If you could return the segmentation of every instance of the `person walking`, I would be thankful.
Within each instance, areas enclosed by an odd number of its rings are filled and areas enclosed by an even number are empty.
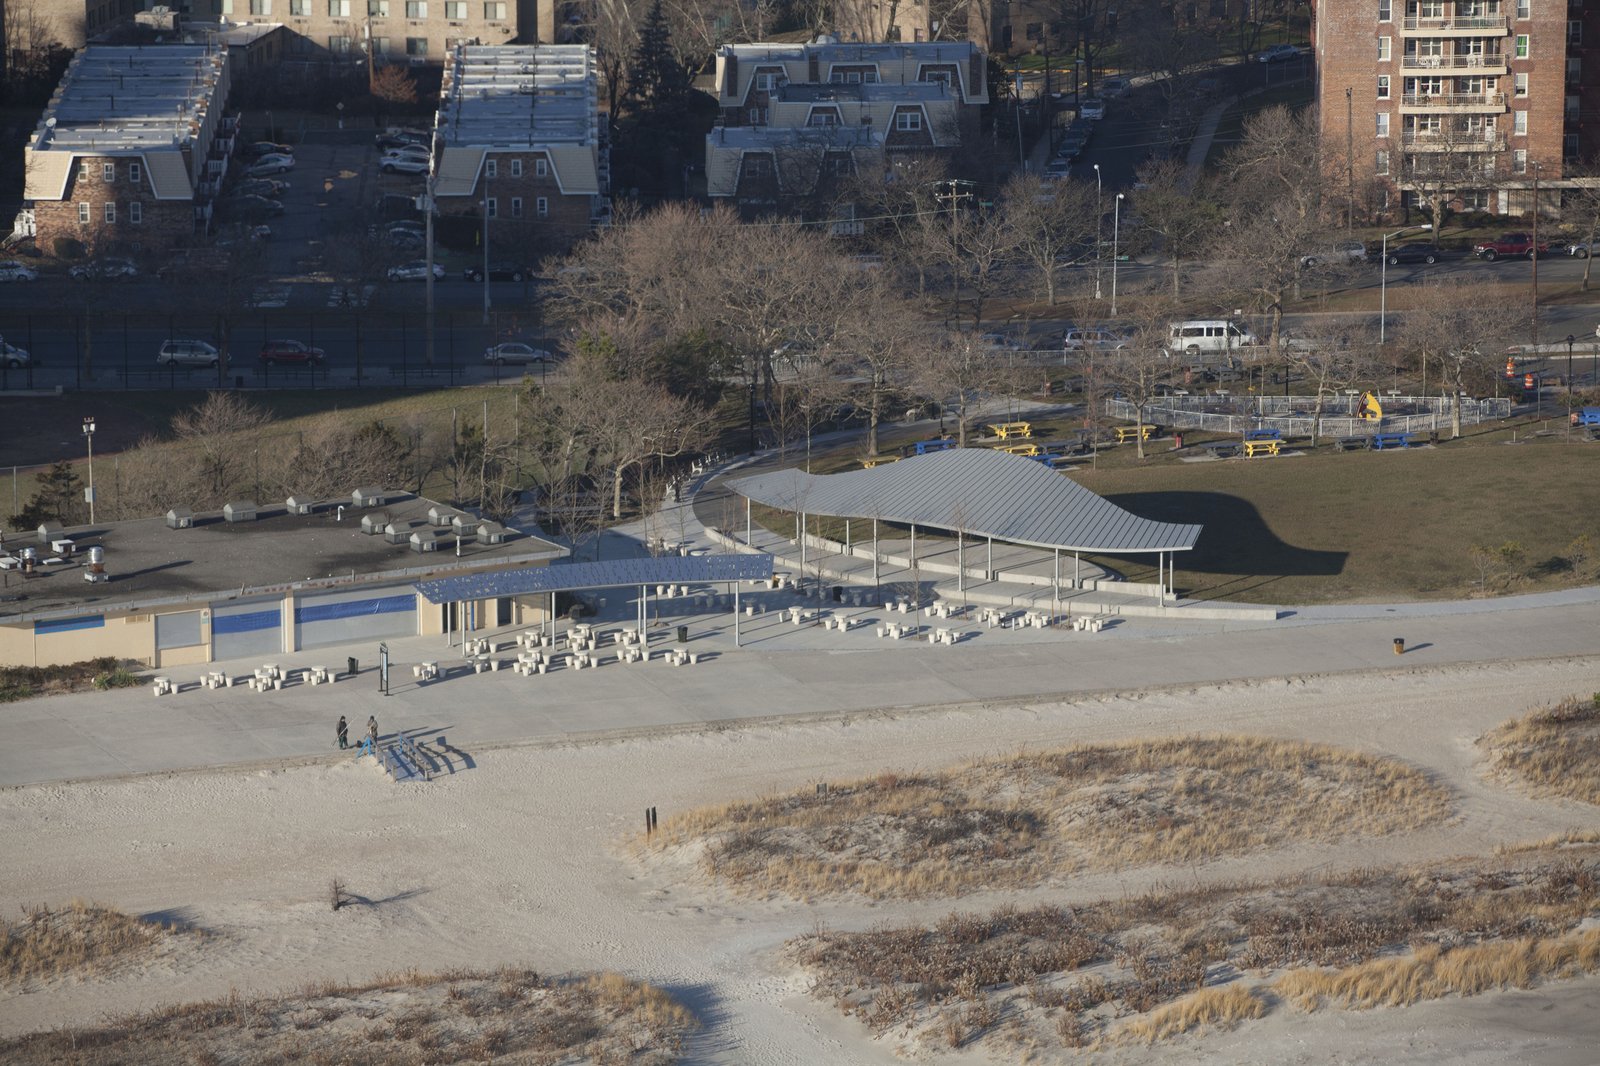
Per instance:
[[[367,724],[369,738],[372,744],[376,746],[378,739],[378,726],[374,716],[369,716],[369,720]]]
[[[337,740],[339,748],[343,750],[348,748],[348,724],[345,716],[341,715],[337,724]]]

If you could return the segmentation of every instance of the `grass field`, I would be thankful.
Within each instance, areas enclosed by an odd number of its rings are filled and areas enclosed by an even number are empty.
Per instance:
[[[1480,746],[1486,751],[1492,773],[1524,785],[1539,795],[1562,797],[1600,806],[1600,694],[1586,701],[1573,697],[1547,708],[1537,708],[1506,722],[1479,740]]]
[[[1523,988],[1600,969],[1600,931],[1583,925],[1600,902],[1600,846],[1565,838],[1495,856],[1460,859],[1426,866],[1307,876],[1269,884],[1226,884],[1062,907],[1002,908],[986,913],[953,913],[933,925],[888,926],[857,932],[820,931],[789,942],[790,955],[814,978],[813,994],[893,1041],[912,1059],[930,1048],[980,1046],[997,1058],[1058,1048],[1160,1040],[1201,1028],[1231,1028],[1275,1010],[1394,1005],[1505,988]]]
[[[1193,863],[1267,847],[1282,841],[1335,840],[1355,833],[1381,835],[1434,823],[1448,815],[1452,797],[1424,774],[1399,762],[1331,746],[1245,737],[1198,737],[1067,748],[978,761],[946,770],[833,783],[812,791],[687,812],[643,844],[648,851],[695,859],[706,874],[750,894],[782,893],[801,899],[852,893],[876,899],[956,894],[966,891],[1053,883],[1078,870],[1127,868],[1157,863]]]

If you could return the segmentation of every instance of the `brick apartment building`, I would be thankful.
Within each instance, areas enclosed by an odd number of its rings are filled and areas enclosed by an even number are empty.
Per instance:
[[[1544,210],[1559,206],[1563,189],[1574,186],[1573,165],[1592,158],[1600,140],[1600,124],[1593,121],[1600,57],[1586,54],[1600,43],[1600,21],[1582,0],[1316,0],[1313,21],[1319,115],[1326,153],[1350,187],[1358,216],[1377,217],[1428,199],[1427,190],[1443,190],[1452,207],[1518,215],[1531,209],[1535,180]]]
[[[232,121],[222,115],[229,91],[228,50],[194,45],[132,47],[91,45],[75,56],[25,149],[25,207],[40,248],[51,253],[70,250],[91,254],[141,252],[181,244],[209,224],[211,205],[232,148]]]
[[[593,50],[585,45],[524,45],[520,46],[459,46],[446,65],[435,129],[434,194],[442,224],[480,225],[486,216],[492,250],[528,265],[548,254],[562,250],[609,217],[610,166],[607,136],[599,114],[598,77]]]
[[[726,45],[716,55],[715,82],[720,110],[719,125],[707,135],[706,166],[708,196],[736,200],[746,211],[791,204],[826,193],[825,186],[894,154],[916,152],[950,155],[976,142],[981,107],[988,103],[985,54],[970,41],[898,44],[844,44],[827,37],[805,44]]]

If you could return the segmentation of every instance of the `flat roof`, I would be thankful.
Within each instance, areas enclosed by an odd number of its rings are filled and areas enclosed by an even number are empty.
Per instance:
[[[226,523],[219,514],[196,515],[192,528],[169,529],[162,517],[68,529],[56,536],[74,540],[74,553],[67,562],[38,567],[39,576],[24,579],[18,570],[7,570],[0,591],[0,625],[45,616],[141,608],[192,601],[201,602],[297,587],[312,588],[372,584],[387,580],[414,581],[500,564],[547,562],[567,555],[565,547],[509,528],[502,544],[487,544],[464,538],[458,559],[453,534],[444,534],[435,552],[416,553],[406,544],[389,544],[384,536],[362,533],[361,520],[365,514],[384,510],[396,523],[422,523],[414,528],[426,531],[429,508],[444,506],[416,495],[397,493],[382,507],[352,508],[348,497],[320,504],[312,515],[290,515],[282,502],[258,508],[256,521]],[[42,560],[54,554],[32,531],[5,535],[5,554],[13,555],[24,546],[33,546]],[[103,546],[109,582],[85,581],[89,547]]]
[[[977,51],[977,45],[970,41],[863,43],[823,40],[804,43],[762,43],[730,44],[722,46],[721,53],[749,60],[768,58],[776,60],[800,58],[815,54],[825,61],[836,63],[889,61],[915,58],[921,62],[949,61],[955,62]]]
[[[147,46],[91,45],[71,61],[35,132],[32,148],[36,151],[139,151],[185,144],[210,107],[226,61],[226,50],[205,45],[159,44]]]
[[[707,144],[714,148],[738,148],[750,150],[771,150],[792,146],[846,150],[874,145],[883,139],[884,132],[872,126],[841,124],[832,126],[812,127],[800,126],[788,127],[754,126],[717,127],[707,134]]]
[[[506,148],[553,144],[597,145],[599,136],[597,75],[592,50],[586,45],[510,45],[506,46],[459,46],[447,62],[435,129],[444,144],[449,147]]]

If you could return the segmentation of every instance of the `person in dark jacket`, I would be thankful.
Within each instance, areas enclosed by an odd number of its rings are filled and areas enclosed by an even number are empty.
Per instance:
[[[337,725],[337,739],[338,745],[341,750],[348,748],[348,724],[345,716],[340,715]]]
[[[378,738],[378,726],[374,716],[369,716],[369,720],[367,725],[369,737],[373,745],[376,746]]]

